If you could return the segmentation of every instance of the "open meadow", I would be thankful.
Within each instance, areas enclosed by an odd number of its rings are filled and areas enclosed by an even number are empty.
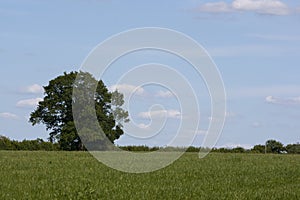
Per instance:
[[[300,199],[300,155],[250,154],[212,153],[203,159],[198,159],[197,153],[187,153],[168,167],[151,173],[141,174],[132,174],[120,172],[109,168],[100,163],[87,152],[68,152],[62,151],[54,152],[0,151],[0,199],[124,199],[246,199]]]

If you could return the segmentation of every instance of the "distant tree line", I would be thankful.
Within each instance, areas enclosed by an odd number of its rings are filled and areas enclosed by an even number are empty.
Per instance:
[[[8,138],[4,136],[0,136],[0,150],[22,150],[35,151],[39,150],[50,151],[54,151],[59,150],[59,147],[58,143],[52,143],[39,138],[38,138],[34,140],[25,140],[21,141],[11,140]]]
[[[292,154],[300,154],[300,143],[293,144],[289,144],[285,146],[282,143],[275,140],[269,140],[263,145],[259,144],[250,149],[246,149],[242,147],[228,148],[214,148],[210,149],[206,148],[205,151],[217,152],[222,153],[264,153],[285,154],[283,153]],[[34,140],[25,140],[21,141],[11,140],[7,137],[0,135],[0,150],[17,150],[40,151],[52,151],[65,150],[61,148],[59,143],[54,143],[38,138]],[[150,147],[143,145],[139,146],[119,146],[122,150],[131,151],[136,151],[147,152],[160,150],[165,151],[181,151],[184,149],[181,147]],[[186,149],[186,152],[198,152],[204,148],[191,146]]]

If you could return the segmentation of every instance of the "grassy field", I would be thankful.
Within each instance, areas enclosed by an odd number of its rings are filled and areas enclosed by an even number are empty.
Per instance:
[[[108,168],[96,160],[88,152],[32,152],[0,151],[0,199],[99,199],[240,199],[300,199],[300,155],[226,154],[209,154],[205,159],[198,159],[197,153],[187,153],[173,164],[159,171],[145,174],[130,174],[121,172]]]

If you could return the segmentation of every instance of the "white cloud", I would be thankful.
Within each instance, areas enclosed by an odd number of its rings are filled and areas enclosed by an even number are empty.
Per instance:
[[[156,110],[154,111],[142,112],[138,114],[138,116],[144,119],[150,119],[154,117],[155,118],[161,118],[165,117],[169,118],[173,118],[177,119],[181,117],[181,113],[177,110]]]
[[[138,124],[138,127],[142,129],[149,129],[150,127],[150,126],[143,123],[139,123],[141,124]]]
[[[232,2],[232,7],[237,10],[246,11],[252,11],[263,14],[278,15],[286,15],[290,14],[290,11],[287,5],[282,2],[278,0],[236,0]]]
[[[206,3],[200,6],[199,10],[203,12],[216,13],[222,13],[240,11],[246,11],[253,12],[261,14],[278,15],[287,15],[291,13],[291,10],[286,4],[279,0],[233,0],[231,4],[223,2],[224,1],[216,2],[212,2]]]
[[[300,97],[288,98],[282,98],[271,96],[267,96],[265,99],[266,102],[269,103],[273,104],[288,105],[300,105]]]
[[[173,97],[174,96],[172,92],[168,91],[163,91],[161,90],[156,93],[158,94],[155,94],[156,97],[167,98]]]
[[[228,12],[232,11],[232,10],[231,6],[224,2],[211,2],[204,4],[201,6],[200,6],[199,10],[205,12],[217,13]]]
[[[222,147],[232,149],[232,148],[241,147],[245,149],[250,149],[254,146],[250,144],[246,144],[234,143],[227,143],[227,144],[220,146],[218,146],[218,148]]]
[[[28,86],[21,89],[21,91],[25,93],[40,94],[44,92],[44,91],[43,87],[37,84],[33,84],[33,85]]]
[[[116,85],[113,85],[109,87],[109,90],[112,91],[118,90],[120,92],[124,94],[131,95],[129,94],[143,95],[145,92],[145,90],[141,87],[136,86],[128,84],[120,84]]]
[[[265,99],[266,102],[271,103],[276,103],[278,100],[272,96],[267,96]]]
[[[2,118],[9,119],[19,119],[19,117],[15,114],[7,112],[3,112],[1,113],[0,114],[1,119]]]
[[[34,107],[38,105],[38,102],[42,101],[44,99],[40,98],[35,98],[33,99],[26,99],[18,101],[16,105],[18,107]]]

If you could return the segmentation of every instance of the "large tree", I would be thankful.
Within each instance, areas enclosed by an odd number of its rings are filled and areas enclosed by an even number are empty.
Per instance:
[[[72,109],[72,104],[75,101],[80,101],[87,105],[88,105],[88,101],[93,101],[93,108],[86,107],[83,117],[87,117],[94,112],[96,115],[98,122],[107,138],[112,142],[117,139],[123,134],[122,123],[127,122],[128,120],[128,112],[123,110],[121,107],[124,102],[123,95],[117,91],[110,93],[102,81],[98,81],[90,74],[86,72],[74,72],[66,73],[55,78],[49,82],[48,86],[44,86],[44,96],[43,101],[40,101],[36,109],[31,114],[29,121],[34,125],[42,123],[46,125],[46,130],[50,131],[49,135],[50,135],[49,139],[51,142],[58,141],[61,149],[68,150],[80,150],[84,149],[81,136],[79,137],[74,121]],[[74,87],[83,89],[83,94],[75,96],[78,99],[74,99],[73,91]],[[93,88],[97,89],[93,93]],[[91,132],[88,129],[86,133]]]

